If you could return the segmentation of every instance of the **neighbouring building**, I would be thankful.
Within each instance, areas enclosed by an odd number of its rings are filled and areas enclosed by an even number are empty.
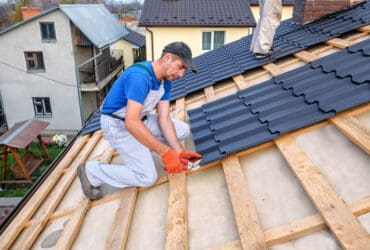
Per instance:
[[[81,129],[86,119],[97,109],[113,82],[124,68],[123,51],[111,51],[110,46],[128,33],[126,29],[119,23],[102,4],[90,4],[82,5],[77,4],[73,5],[60,5],[39,13],[30,16],[21,22],[0,31],[0,92],[3,113],[9,127],[20,121],[35,118],[45,120],[49,122],[48,130],[57,131],[76,131]]]
[[[252,33],[252,29],[257,25],[251,11],[248,1],[242,0],[215,1],[213,0],[180,0],[176,1],[166,0],[145,0],[138,26],[146,28],[146,54],[148,60],[152,60],[157,59],[160,55],[164,46],[169,43],[175,41],[182,41],[186,43],[191,47],[194,57],[211,50],[215,49]]]
[[[113,45],[114,50],[123,51],[124,53],[125,62],[125,66],[126,68],[136,62],[146,60],[146,50],[145,43],[146,45],[145,36],[135,31],[128,28],[125,29],[129,32],[129,33],[122,38]]]
[[[294,0],[282,0],[282,20],[285,20],[292,17],[293,11]],[[257,0],[249,0],[249,1],[253,15],[257,22],[258,22],[260,16],[259,11],[259,1]]]

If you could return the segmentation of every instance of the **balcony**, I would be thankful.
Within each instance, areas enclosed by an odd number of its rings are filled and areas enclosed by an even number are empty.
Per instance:
[[[99,57],[95,60],[89,63],[83,67],[79,68],[79,75],[81,91],[100,91],[108,83],[120,72],[124,69],[123,50],[112,50],[111,55],[105,58],[99,58]]]

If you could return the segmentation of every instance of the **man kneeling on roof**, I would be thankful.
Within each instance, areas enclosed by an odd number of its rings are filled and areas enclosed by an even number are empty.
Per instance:
[[[192,54],[190,49],[184,42],[172,42],[165,47],[160,58],[152,62],[148,61],[134,64],[122,73],[120,77],[116,80],[101,107],[101,127],[106,139],[120,155],[124,161],[124,165],[116,165],[97,162],[88,162],[79,166],[77,170],[84,194],[91,200],[96,200],[102,197],[100,186],[105,183],[115,187],[122,188],[134,186],[141,187],[151,186],[157,181],[158,174],[150,151],[154,151],[161,156],[165,171],[170,174],[179,173],[186,169],[187,162],[201,159],[201,155],[195,152],[184,150],[179,141],[184,140],[190,133],[189,126],[185,123],[170,117],[170,105],[171,81],[184,75],[187,67],[196,72],[192,62]],[[157,114],[150,113],[157,107]]]

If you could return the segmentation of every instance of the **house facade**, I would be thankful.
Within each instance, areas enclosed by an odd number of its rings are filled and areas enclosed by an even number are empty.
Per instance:
[[[293,10],[294,0],[282,0],[282,15],[281,19],[284,20],[285,20],[292,17]],[[256,21],[258,22],[260,16],[259,9],[259,1],[257,0],[250,0],[249,3],[250,1],[251,10]]]
[[[221,1],[205,0],[186,0],[173,1],[163,0],[145,0],[143,9],[138,26],[146,28],[146,56],[148,60],[153,60],[159,57],[164,46],[169,43],[175,41],[182,41],[188,44],[192,51],[193,57],[198,56],[206,52],[220,47],[223,45],[239,39],[251,33],[256,24],[251,11],[248,1],[240,0]]]
[[[2,109],[9,128],[17,122],[34,118],[44,120],[50,123],[47,130],[56,131],[76,131],[82,128],[85,121],[97,108],[114,80],[124,67],[123,58],[123,52],[111,51],[109,45],[124,36],[127,32],[113,17],[103,5],[60,5],[31,17],[0,32],[0,88],[2,100]]]

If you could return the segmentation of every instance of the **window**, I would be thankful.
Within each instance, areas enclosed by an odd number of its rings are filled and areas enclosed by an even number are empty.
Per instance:
[[[206,32],[202,32],[202,51],[207,51],[211,50],[216,49],[224,45],[225,39],[225,31],[208,31]]]
[[[35,115],[36,117],[40,117],[51,116],[52,114],[51,108],[50,99],[49,97],[34,97],[32,98],[34,109]]]
[[[48,23],[44,22],[46,23],[40,23],[40,25],[42,41],[55,41],[56,39],[54,24],[55,23]]]
[[[27,69],[29,71],[45,70],[42,52],[25,52],[25,57]]]

